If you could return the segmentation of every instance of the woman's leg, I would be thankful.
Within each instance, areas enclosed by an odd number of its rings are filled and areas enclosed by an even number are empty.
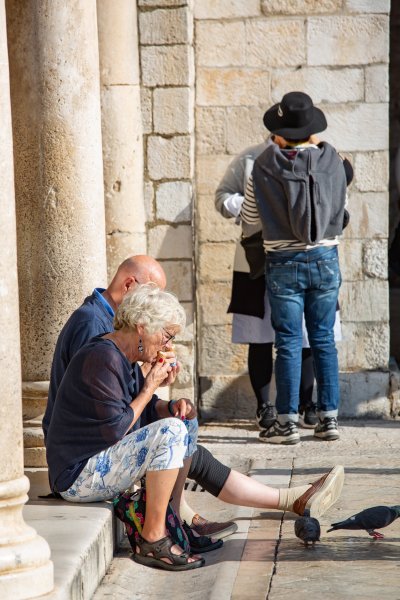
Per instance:
[[[302,355],[301,378],[299,400],[299,422],[302,427],[307,428],[314,428],[318,421],[316,408],[316,404],[313,400],[313,396],[314,380],[315,376],[312,352],[310,348],[302,348]]]
[[[142,532],[142,537],[149,542],[157,541],[166,535],[165,518],[167,507],[170,500],[173,508],[180,519],[180,505],[183,493],[185,482],[189,471],[192,459],[192,455],[196,450],[197,436],[198,428],[197,419],[185,421],[186,430],[185,439],[185,457],[183,461],[183,465],[179,470],[175,470],[172,477],[168,476],[172,471],[153,471],[150,466],[146,476],[146,514],[145,521]],[[176,544],[171,547],[171,553],[179,555],[182,553],[181,548]],[[194,562],[195,558],[189,558],[187,562]]]
[[[198,443],[196,451],[193,455],[188,476],[189,478],[194,480],[204,488],[208,492],[214,496],[218,497],[230,473],[231,468],[222,463],[206,448]]]
[[[180,514],[180,510],[182,499],[184,496],[184,486],[190,467],[191,461],[191,457],[184,460],[183,467],[179,471],[178,475],[171,494],[171,504],[175,512],[182,521],[185,518]]]
[[[143,538],[149,542],[153,542],[166,536],[165,518],[168,504],[172,493],[173,488],[179,475],[179,469],[170,469],[162,471],[148,471],[146,475],[146,516],[142,531]]]
[[[231,504],[266,509],[275,509],[291,511],[303,515],[307,510],[310,516],[317,517],[324,513],[339,497],[344,483],[344,469],[339,464],[312,484],[290,488],[272,488],[262,484],[256,480],[236,471],[232,470],[220,494],[218,499]]]
[[[249,376],[253,390],[257,400],[256,419],[261,429],[266,429],[274,423],[276,416],[275,408],[270,401],[270,385],[273,365],[272,358],[272,342],[263,344],[253,343],[249,344],[248,357],[248,368]]]
[[[272,343],[258,344],[250,343],[248,353],[248,369],[250,381],[257,400],[257,408],[260,409],[264,406],[270,404],[269,391],[272,374]]]
[[[236,471],[232,469],[218,497],[221,500],[228,503],[241,506],[247,506],[257,508],[266,508],[279,509],[279,490],[262,484],[256,480]]]
[[[191,426],[192,430],[190,434],[184,424],[179,419],[172,417],[154,422],[127,435],[117,443],[89,459],[81,473],[70,488],[61,494],[64,499],[75,502],[88,502],[108,500],[127,490],[133,490],[134,484],[150,471],[159,471],[179,469],[183,466],[183,459],[188,452],[192,453],[196,450],[197,430],[197,419]]]
[[[217,459],[204,447],[198,444],[196,452],[193,454],[188,477],[194,480],[209,493],[217,497],[221,491],[230,473],[231,469],[222,463]],[[194,511],[187,503],[183,493],[180,505],[180,516],[195,531],[201,535],[220,537],[225,537],[234,533],[237,529],[237,525],[232,521],[219,522],[213,521],[209,521]]]
[[[153,543],[164,538],[168,535],[165,524],[167,507],[173,490],[177,487],[177,482],[181,477],[181,469],[171,469],[160,471],[148,471],[146,475],[146,512],[145,521],[142,530],[142,538],[147,542]],[[179,556],[183,553],[181,547],[174,543],[170,549],[172,554]],[[199,558],[190,556],[187,559],[188,564],[194,562]],[[168,558],[162,558],[166,563],[172,563],[172,560]],[[141,554],[141,547],[137,546],[136,552]]]
[[[86,502],[110,499],[125,491],[133,488],[134,483],[146,475],[146,516],[142,532],[144,540],[151,543],[167,536],[165,524],[167,506],[183,463],[184,456],[195,452],[197,437],[197,420],[193,420],[187,428],[178,418],[172,418],[163,419],[142,428],[126,436],[116,444],[90,459],[77,479],[69,489],[61,494],[64,499],[77,502]],[[183,552],[179,546],[174,545],[170,548],[172,553],[179,555]],[[167,563],[172,561],[166,558]],[[187,562],[192,562],[191,557]]]

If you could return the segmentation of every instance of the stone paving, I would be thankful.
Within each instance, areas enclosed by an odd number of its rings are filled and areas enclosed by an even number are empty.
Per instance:
[[[262,511],[226,505],[206,493],[188,492],[191,505],[201,513],[216,519],[235,518],[239,526],[238,532],[225,540],[223,549],[206,554],[206,567],[180,574],[152,570],[136,565],[130,558],[129,546],[124,543],[95,595],[95,600],[125,597],[139,599],[189,598],[195,600],[213,599],[280,600],[294,596],[298,600],[319,596],[325,600],[342,599],[362,600],[372,598],[400,600],[400,587],[398,571],[400,564],[400,519],[384,530],[385,538],[374,542],[366,532],[325,532],[333,521],[342,519],[369,506],[400,504],[400,423],[392,421],[350,421],[341,424],[341,439],[336,442],[323,442],[313,439],[310,430],[301,430],[302,442],[295,446],[274,446],[263,444],[257,440],[258,432],[251,422],[209,423],[201,427],[201,441],[219,458],[238,469],[274,486],[307,483],[332,465],[342,463],[345,467],[346,476],[342,497],[321,519],[321,542],[307,550],[294,535],[294,515],[277,511]]]

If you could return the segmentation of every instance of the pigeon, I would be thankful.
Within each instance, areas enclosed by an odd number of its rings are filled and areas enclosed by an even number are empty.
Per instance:
[[[391,507],[383,506],[377,506],[366,509],[352,516],[345,520],[331,524],[331,529],[326,530],[328,532],[341,529],[356,530],[365,530],[375,539],[381,539],[385,536],[375,529],[386,527],[399,517],[400,517],[400,505],[396,505]]]
[[[321,533],[319,521],[315,518],[307,516],[303,516],[296,519],[294,523],[295,533],[298,538],[303,541],[305,546],[307,547],[310,542],[314,546],[316,541],[320,541],[320,533]]]

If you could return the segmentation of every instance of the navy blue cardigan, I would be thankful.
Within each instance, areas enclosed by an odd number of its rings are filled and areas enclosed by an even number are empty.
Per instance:
[[[74,482],[86,464],[88,459],[118,442],[128,431],[135,414],[129,405],[142,388],[144,380],[140,368],[137,364],[132,365],[125,356],[112,341],[99,336],[92,339],[74,355],[59,386],[47,435],[46,444],[50,484],[53,491],[59,492],[67,490]],[[155,407],[158,397],[155,394],[130,431],[135,430],[157,420],[158,416]]]
[[[42,424],[45,438],[47,438],[47,433],[52,416],[56,396],[58,389],[68,365],[72,358],[78,350],[92,338],[96,336],[114,331],[113,322],[113,317],[107,310],[105,306],[97,296],[94,291],[91,295],[86,298],[81,306],[76,310],[72,314],[63,328],[58,338],[53,358],[50,379],[49,391],[47,405]]]

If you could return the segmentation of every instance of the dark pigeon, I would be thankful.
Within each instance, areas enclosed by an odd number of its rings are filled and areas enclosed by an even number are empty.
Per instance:
[[[319,521],[315,518],[307,516],[303,516],[296,519],[294,525],[296,535],[299,539],[303,541],[305,546],[307,547],[310,542],[314,546],[316,541],[319,541],[321,532],[320,527]]]
[[[381,539],[385,536],[376,530],[385,527],[389,525],[400,516],[400,505],[396,505],[391,507],[383,506],[377,506],[366,509],[352,516],[345,520],[331,524],[331,529],[327,530],[327,532],[341,529],[354,530],[365,530],[375,539]]]

